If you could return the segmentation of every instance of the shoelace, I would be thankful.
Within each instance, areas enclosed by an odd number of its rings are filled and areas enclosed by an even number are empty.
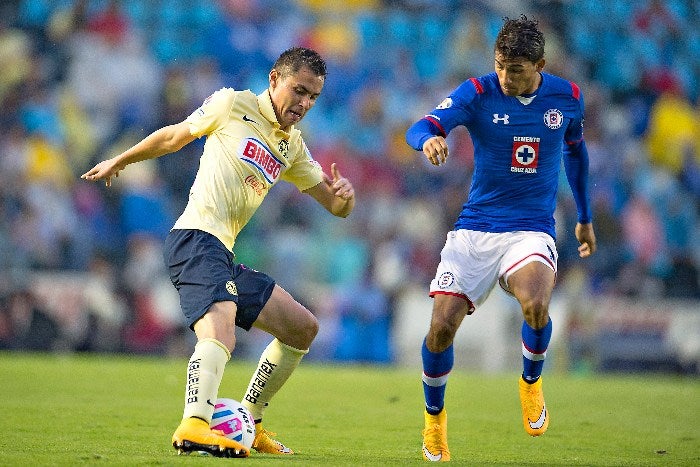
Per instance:
[[[427,435],[429,441],[431,445],[437,446],[439,449],[444,450],[445,448],[442,438],[441,433],[441,425],[435,424],[425,429],[424,434]]]
[[[278,446],[278,449],[282,451],[288,448],[274,438],[277,434],[276,432],[272,432],[267,430],[263,428],[255,437],[253,447],[259,446],[261,441],[262,441],[266,438],[270,442]]]
[[[266,438],[271,442],[272,442],[282,447],[284,447],[284,445],[278,441],[273,438],[278,435],[276,434],[278,433],[269,431],[263,428],[256,436],[255,440],[255,442],[256,447],[259,443],[259,442]]]
[[[277,434],[277,433],[269,431],[263,428],[261,432],[260,433],[261,436],[266,436],[270,438],[274,438]]]
[[[538,412],[538,402],[537,391],[534,391],[532,387],[527,387],[527,396],[525,399],[525,403],[528,416],[533,413]]]

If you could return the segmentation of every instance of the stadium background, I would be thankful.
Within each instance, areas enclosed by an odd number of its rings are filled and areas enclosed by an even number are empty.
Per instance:
[[[698,374],[700,363],[700,3],[692,0],[583,1],[492,1],[358,0],[354,1],[192,0],[14,0],[0,4],[0,314],[0,349],[66,352],[119,352],[187,357],[194,337],[182,327],[176,293],[169,282],[161,258],[161,241],[184,206],[203,142],[198,141],[174,155],[128,167],[111,189],[79,180],[79,175],[101,159],[113,156],[160,126],[181,121],[213,91],[225,86],[263,91],[272,61],[287,47],[300,44],[318,49],[328,61],[329,75],[321,98],[301,125],[313,156],[327,169],[334,160],[357,188],[357,210],[347,219],[335,219],[289,185],[276,186],[234,248],[239,261],[269,273],[319,317],[322,329],[309,357],[318,361],[415,364],[431,306],[426,294],[447,231],[465,199],[472,167],[472,148],[466,131],[456,130],[450,137],[452,158],[443,168],[433,168],[403,142],[404,130],[466,78],[492,71],[492,43],[504,17],[525,13],[538,19],[547,36],[547,70],[577,82],[585,93],[594,218],[600,251],[587,261],[578,260],[574,236],[575,208],[563,175],[557,212],[559,271],[552,312],[557,327],[550,366],[566,371],[660,371]],[[518,313],[516,305],[498,290],[458,334],[457,347],[474,358],[459,358],[457,364],[495,371],[518,366]],[[260,333],[239,333],[238,358],[254,358],[267,342]]]

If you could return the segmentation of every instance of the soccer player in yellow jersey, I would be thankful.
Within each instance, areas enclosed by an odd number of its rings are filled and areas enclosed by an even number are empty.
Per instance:
[[[232,253],[236,236],[250,219],[272,186],[281,180],[292,183],[301,191],[311,196],[335,216],[347,217],[354,208],[354,188],[332,163],[329,177],[312,158],[296,125],[313,106],[322,90],[326,74],[325,62],[315,51],[295,46],[282,53],[269,73],[269,88],[258,95],[248,90],[221,89],[213,94],[183,122],[161,128],[116,157],[102,161],[81,176],[90,181],[104,180],[107,186],[129,164],[174,152],[201,136],[207,136],[197,175],[191,189],[188,204],[165,240],[164,254],[173,284],[179,292],[181,307],[198,340],[188,364],[183,420],[172,437],[173,446],[180,452],[205,451],[220,457],[247,457],[250,450],[209,427],[225,366],[235,346],[235,325],[248,331],[253,325],[276,337],[264,351],[242,400],[256,420],[256,434],[253,448],[263,453],[288,454],[294,453],[261,426],[263,413],[270,400],[286,381],[307,352],[318,331],[318,322],[314,315],[265,274],[235,263]]]

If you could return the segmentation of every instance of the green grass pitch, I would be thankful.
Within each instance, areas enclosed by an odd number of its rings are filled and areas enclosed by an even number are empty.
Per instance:
[[[298,452],[296,456],[282,458],[254,453],[247,459],[218,459],[209,457],[177,456],[169,440],[181,416],[186,360],[107,356],[55,356],[0,353],[0,466],[148,465],[169,466],[230,464],[320,466],[340,465],[355,466],[424,465],[420,453],[423,403],[419,369],[322,365],[305,361],[275,399],[266,414],[266,426],[279,434],[280,439]],[[597,376],[585,377],[545,374],[544,389],[552,417],[548,433],[533,439],[523,432],[517,392],[517,375],[479,375],[456,369],[450,378],[447,396],[450,447],[454,465],[563,466],[599,466],[700,465],[700,380],[694,378]],[[254,368],[254,362],[229,362],[219,396],[239,399]]]

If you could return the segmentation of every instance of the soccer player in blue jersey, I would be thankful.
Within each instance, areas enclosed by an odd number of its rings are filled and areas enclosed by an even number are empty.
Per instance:
[[[542,435],[548,427],[550,415],[544,401],[541,374],[552,330],[548,308],[556,277],[557,255],[553,217],[561,158],[577,207],[578,221],[575,230],[580,258],[594,254],[596,245],[587,190],[588,158],[583,135],[584,105],[582,92],[575,83],[544,72],[544,37],[536,22],[523,15],[518,19],[506,19],[495,42],[495,72],[465,81],[430,113],[411,126],[406,133],[406,142],[438,167],[449,157],[446,137],[453,128],[462,125],[468,129],[474,145],[474,172],[468,197],[452,231],[448,233],[436,274],[430,286],[430,295],[434,300],[430,327],[422,345],[423,385],[426,405],[422,449],[424,458],[431,461],[450,461],[447,439],[447,420],[444,399],[447,380],[453,366],[453,339],[465,316],[472,314],[497,283],[518,301],[523,312],[522,339],[523,372],[519,380],[519,390],[525,431],[532,436]]]
[[[262,426],[263,415],[270,401],[286,382],[307,352],[318,331],[318,322],[314,315],[267,275],[235,262],[233,251],[236,237],[249,221],[273,186],[282,180],[293,184],[335,216],[347,217],[355,207],[354,189],[349,180],[341,175],[335,163],[331,164],[331,175],[325,173],[311,155],[296,125],[314,105],[325,84],[326,64],[317,52],[307,48],[293,47],[281,53],[270,72],[268,88],[257,95],[249,90],[220,89],[213,94],[184,121],[161,128],[121,154],[101,162],[81,176],[90,181],[104,180],[107,186],[130,164],[175,152],[196,139],[205,136],[206,140],[187,206],[166,238],[164,252],[171,279],[180,296],[180,302],[186,321],[198,339],[188,364],[183,418],[172,437],[173,447],[184,453],[203,451],[219,457],[248,457],[249,449],[210,426],[223,373],[236,343],[235,327],[250,330],[254,325],[275,337],[263,352],[241,402],[249,409],[256,423],[256,433],[252,448],[261,453],[288,455],[294,453]]]

